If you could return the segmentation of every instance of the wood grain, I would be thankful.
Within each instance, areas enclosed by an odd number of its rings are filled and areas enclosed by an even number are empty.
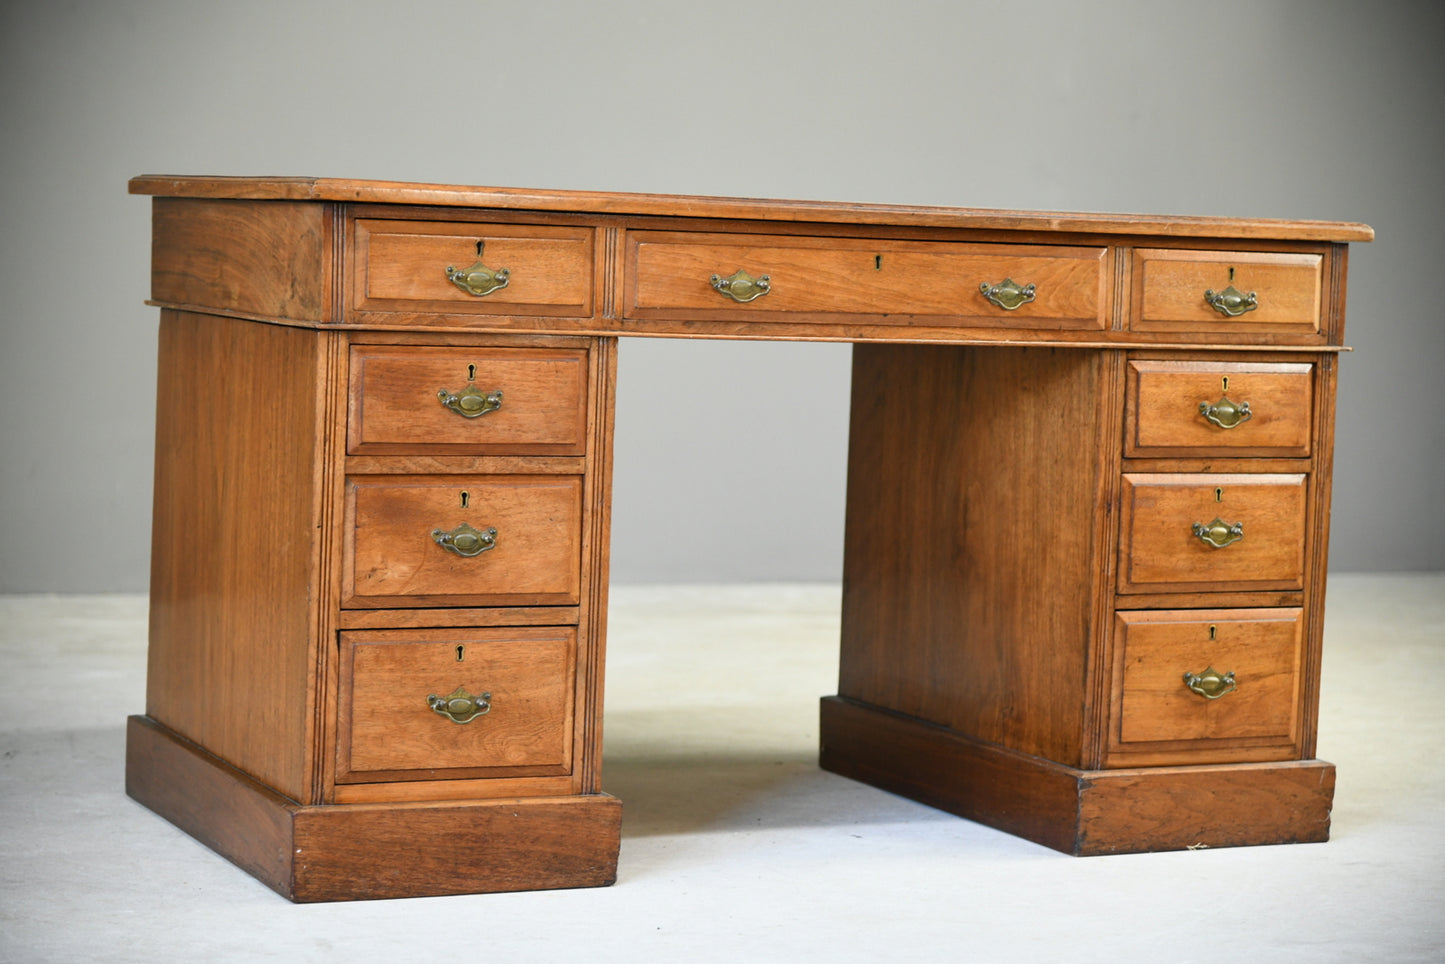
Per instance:
[[[151,575],[147,715],[297,800],[308,799],[311,761],[308,720],[316,696],[308,691],[314,662],[315,586],[321,554],[317,491],[325,448],[317,426],[325,410],[318,377],[324,358],[324,337],[318,332],[166,311],[161,321]]]
[[[1319,841],[1328,840],[1335,774],[1333,765],[1318,760],[1090,771],[1077,769],[966,737],[945,728],[839,698],[825,698],[821,710],[823,768],[985,824],[1063,852],[1079,856]]]
[[[584,480],[584,524],[582,532],[583,596],[578,627],[576,736],[577,758],[574,771],[577,793],[600,793],[602,788],[604,699],[610,575],[610,549],[615,402],[617,389],[618,339],[597,339],[590,354],[589,439],[588,470]]]
[[[577,625],[580,618],[579,608],[571,606],[519,606],[509,607],[419,609],[358,609],[344,610],[339,613],[338,629],[395,629],[509,626],[548,626]]]
[[[1152,612],[1126,611],[1117,613],[1112,711],[1107,766],[1131,766],[1297,759],[1298,755],[1304,613],[1298,609],[1210,610]],[[1213,701],[1197,695],[1185,687],[1184,673],[1202,674],[1207,669],[1234,675],[1235,689]]]
[[[1314,754],[1336,370],[1343,323],[1345,242],[1373,237],[1363,224],[1048,213],[477,188],[321,179],[152,178],[132,181],[132,192],[155,195],[154,302],[163,306],[148,717],[132,720],[127,778],[134,795],[298,901],[606,884],[616,871],[619,806],[600,792],[616,342],[615,335],[854,342],[839,695],[823,707],[823,765],[1076,854],[1325,839],[1334,771]],[[494,694],[496,708],[478,723],[454,725],[425,708],[425,695],[460,685]],[[512,272],[509,286],[483,298],[460,292],[441,269],[470,266],[480,240],[485,264]],[[502,409],[474,421],[453,415],[435,397],[468,382],[505,393]],[[498,547],[471,559],[446,553],[430,537],[461,522],[499,529]],[[740,268],[771,277],[772,291],[748,305],[724,300],[707,281]],[[1181,677],[1217,662],[1240,680],[1236,693],[1202,706]],[[1223,288],[1259,291],[1259,310],[1228,320],[1203,303],[1203,288]],[[1236,430],[1209,426],[1197,406],[1226,394],[1255,413]],[[986,303],[980,283],[1037,284],[1037,299],[1010,312]],[[1244,542],[1212,550],[1189,530],[1218,516],[1245,524]],[[458,644],[487,672],[456,678]]]
[[[451,222],[357,219],[354,223],[355,238],[352,290],[348,304],[361,311],[389,311],[408,308],[434,311],[503,314],[550,314],[585,316],[592,315],[593,232],[590,228],[519,225],[495,225]],[[445,268],[465,270],[478,261],[477,244],[483,243],[481,262],[492,270],[508,269],[508,285],[481,297],[462,290],[448,279]]]
[[[601,795],[417,804],[362,804],[339,807],[309,807],[296,814],[294,826],[295,868],[291,899],[297,902],[392,898],[606,886],[615,882],[622,809],[616,798]]]
[[[1313,365],[1306,362],[1216,361],[1149,359],[1131,359],[1128,365],[1125,423],[1125,457],[1187,456],[1308,458],[1313,430]],[[1216,404],[1226,397],[1237,405],[1249,405],[1250,418],[1227,429],[1211,423],[1200,412],[1200,403]]]
[[[1375,233],[1368,226],[1349,222],[1020,211],[812,201],[793,201],[466,186],[312,177],[241,177],[142,175],[129,181],[130,193],[156,196],[321,201],[578,212],[595,214],[711,218],[748,218],[765,221],[911,225],[1160,236],[1352,241],[1371,241]]]
[[[1288,762],[1186,767],[1171,767],[1095,772],[1080,778],[1080,812],[1076,854],[1087,855],[1328,841],[1335,782],[1335,766],[1319,759]]]
[[[295,903],[603,886],[615,882],[622,808],[616,799],[604,794],[527,799],[360,804],[344,806],[301,806],[145,717],[130,717],[127,733],[127,793]]]
[[[1135,303],[1130,326],[1135,331],[1161,330],[1224,331],[1265,327],[1318,332],[1321,320],[1322,255],[1260,252],[1209,252],[1167,249],[1136,249],[1134,253]],[[1204,300],[1206,291],[1222,291],[1232,285],[1242,293],[1257,293],[1258,308],[1233,317],[1223,315]]]
[[[352,348],[348,452],[352,454],[493,455],[582,455],[585,451],[587,423],[587,351],[480,347],[357,346]],[[501,392],[501,406],[476,417],[466,417],[447,408],[438,395],[441,390],[454,394],[470,386],[484,393]]]
[[[347,565],[343,606],[514,605],[565,605],[579,603],[583,480],[575,476],[393,476],[354,476],[348,479]],[[478,530],[498,529],[495,547],[470,558],[444,550],[432,537],[434,530],[450,531],[463,522]]]
[[[1119,581],[1119,593],[1191,590],[1293,590],[1303,588],[1305,559],[1307,494],[1305,474],[1220,473],[1214,474],[1161,473],[1125,473],[1122,497]],[[1216,519],[1243,526],[1243,539],[1220,548],[1204,543],[1191,532],[1194,524],[1209,525]]]
[[[177,307],[208,309],[257,317],[319,323],[328,320],[331,296],[331,242],[329,213],[323,205],[286,202],[254,204],[231,200],[187,200],[157,197],[152,203],[152,300]]]
[[[572,761],[573,682],[576,644],[575,630],[569,627],[351,632],[341,634],[337,783],[499,776],[560,775],[570,773]],[[488,693],[489,711],[461,725],[431,710],[428,696],[446,697],[461,687],[476,697]]]
[[[999,328],[1102,329],[1108,314],[1111,278],[1106,248],[913,242],[867,239],[809,238],[629,231],[626,317],[646,318],[675,317],[703,320],[738,318],[790,320],[796,315],[874,315],[880,323],[905,323],[921,316],[980,317]],[[714,290],[708,280],[714,275],[729,276],[739,269],[771,279],[768,294],[741,305]],[[1010,311],[989,303],[979,289],[980,283],[997,284],[1008,279],[1037,286],[1035,299]]]
[[[1108,518],[1105,494],[1116,469],[1117,422],[1110,416],[1122,405],[1106,375],[1114,359],[1103,354],[1047,350],[856,346],[854,356],[845,549],[840,695],[930,721],[1017,750],[1076,764],[1081,760],[1091,650],[1106,628],[1096,607],[1111,566],[1096,523]]]
[[[291,822],[300,805],[146,716],[129,716],[127,723],[125,788],[128,795],[236,864],[268,886],[284,894],[289,890],[292,860]]]

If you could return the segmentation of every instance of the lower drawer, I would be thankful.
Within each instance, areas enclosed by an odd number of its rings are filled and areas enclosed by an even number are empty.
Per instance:
[[[1115,618],[1111,711],[1106,766],[1120,766],[1284,760],[1298,755],[1303,647],[1303,610],[1283,609],[1118,612]]]
[[[459,630],[348,632],[341,633],[336,770],[336,783],[565,775],[571,771],[576,638],[573,627],[530,627]]]

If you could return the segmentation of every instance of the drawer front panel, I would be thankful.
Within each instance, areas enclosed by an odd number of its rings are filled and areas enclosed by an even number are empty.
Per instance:
[[[535,776],[567,774],[572,766],[575,630],[566,627],[422,631],[341,634],[337,782],[451,779],[484,776]],[[456,717],[433,710],[433,701]]]
[[[578,476],[374,476],[348,479],[347,606],[577,604],[579,591],[582,478]],[[462,555],[438,543],[440,539],[474,555]]]
[[[583,317],[592,315],[594,272],[592,228],[358,219],[355,225],[356,246],[352,306],[360,310],[400,312],[418,311]],[[484,292],[483,276],[488,271],[505,272],[505,285]],[[473,291],[465,290],[448,277],[451,271],[472,279]]]
[[[1131,328],[1142,331],[1263,331],[1318,332],[1321,310],[1322,257],[1317,254],[1139,249],[1133,255],[1133,283],[1135,295]],[[1213,296],[1234,315],[1212,306],[1208,298]],[[1253,306],[1240,303],[1253,295]]]
[[[1125,474],[1123,478],[1119,578],[1119,592],[1299,589],[1303,586],[1307,478],[1301,474],[1160,474]]]
[[[1201,762],[1206,754],[1213,763],[1237,759],[1288,759],[1298,746],[1304,613],[1296,608],[1203,611],[1125,612],[1116,613],[1113,714],[1109,752],[1114,765],[1139,763],[1127,754],[1154,754],[1153,763]]]
[[[581,455],[585,452],[587,353],[581,350],[482,348],[427,348],[360,345],[351,349],[351,388],[347,451],[351,454],[498,454]]]
[[[1212,454],[1263,457],[1307,457],[1310,453],[1313,400],[1312,364],[1304,363],[1204,362],[1195,361],[1131,360],[1128,366],[1125,457],[1207,456]]]
[[[984,318],[991,327],[1104,328],[1108,297],[1105,248],[988,245],[833,238],[810,238],[635,232],[629,234],[628,317],[676,317],[789,321],[800,315],[867,315],[874,322],[905,324],[919,316],[939,324],[950,318]],[[742,304],[714,288],[712,277],[729,278],[739,271],[768,279],[768,292]],[[1033,287],[1030,299],[1009,310],[989,302],[980,288],[1008,282]]]

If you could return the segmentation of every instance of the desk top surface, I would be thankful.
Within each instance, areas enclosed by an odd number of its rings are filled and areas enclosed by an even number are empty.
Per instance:
[[[558,191],[307,177],[228,177],[143,175],[130,180],[129,193],[156,196],[225,199],[317,201],[550,211],[611,216],[719,218],[779,222],[809,222],[1130,235],[1347,242],[1373,241],[1375,231],[1367,225],[1350,222],[999,210],[903,205],[682,196],[610,192]]]

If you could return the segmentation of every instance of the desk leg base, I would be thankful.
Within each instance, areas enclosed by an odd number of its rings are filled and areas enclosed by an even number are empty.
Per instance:
[[[304,806],[281,795],[145,716],[132,716],[127,732],[126,793],[295,903],[603,886],[614,883],[620,839],[621,804],[606,794],[498,800]]]
[[[1078,856],[1286,843],[1327,841],[1335,777],[1334,765],[1318,760],[1284,762],[1085,771],[974,740],[943,727],[837,696],[822,700],[820,765],[825,769],[1014,834],[1069,854]]]

